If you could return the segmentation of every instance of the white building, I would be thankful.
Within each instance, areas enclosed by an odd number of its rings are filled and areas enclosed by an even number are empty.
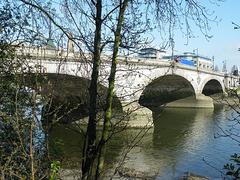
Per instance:
[[[138,54],[138,55],[140,58],[153,59],[161,59],[166,53],[166,51],[164,50],[160,50],[153,48],[143,48],[145,49],[141,49]]]

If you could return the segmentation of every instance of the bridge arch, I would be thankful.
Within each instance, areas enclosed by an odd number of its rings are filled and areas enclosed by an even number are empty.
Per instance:
[[[139,99],[139,103],[144,106],[158,106],[177,100],[192,96],[195,96],[195,89],[191,82],[183,76],[170,74],[168,75],[161,76],[155,79],[148,84],[143,91]]]
[[[28,81],[27,87],[28,86],[33,88],[36,83],[40,84],[38,91],[40,95],[46,96],[48,99],[43,110],[43,115],[46,114],[48,115],[44,117],[48,121],[54,121],[54,117],[58,117],[59,121],[67,123],[81,119],[88,116],[89,112],[89,95],[88,91],[90,80],[86,78],[72,75],[56,73],[51,73],[39,74],[35,77],[34,73],[26,75],[25,79]],[[97,111],[101,113],[105,108],[107,89],[104,85],[100,84],[99,83],[98,90],[97,107]],[[115,96],[113,99],[113,109],[116,110],[122,111],[122,106],[120,100]]]
[[[224,93],[225,89],[223,82],[220,79],[216,78],[208,78],[204,80],[200,87],[200,92],[205,95],[208,96],[219,93]]]

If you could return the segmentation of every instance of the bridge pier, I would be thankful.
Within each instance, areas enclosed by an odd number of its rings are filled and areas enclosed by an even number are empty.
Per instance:
[[[143,106],[142,106],[137,102],[125,103],[127,102],[122,102],[122,105],[124,113],[124,120],[127,124],[128,127],[141,128],[146,128],[153,127],[153,122],[152,111],[149,109]]]
[[[135,128],[148,128],[153,127],[153,122],[152,111],[149,109],[143,106],[142,106],[137,102],[133,102],[129,103],[125,102],[122,102],[122,110],[120,111],[113,110],[112,118],[111,120],[111,124],[114,126],[124,127]],[[99,111],[97,114],[97,124],[98,126],[102,126],[103,125],[104,117],[104,111]],[[86,125],[88,122],[89,117],[87,116],[78,120],[79,123],[82,124]]]
[[[166,107],[175,107],[192,108],[214,108],[213,99],[210,97],[200,93],[198,94],[195,95],[197,96],[192,96],[182,99],[171,102],[167,104],[166,103]]]

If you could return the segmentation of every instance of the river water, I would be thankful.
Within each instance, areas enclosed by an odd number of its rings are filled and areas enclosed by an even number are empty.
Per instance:
[[[221,179],[221,172],[224,164],[229,162],[230,155],[239,151],[239,145],[234,141],[227,137],[221,137],[223,130],[229,130],[235,122],[229,121],[238,115],[235,111],[225,106],[220,106],[213,109],[201,109],[167,108],[163,110],[159,109],[155,109],[153,113],[154,127],[147,132],[142,139],[127,155],[125,159],[124,167],[138,171],[150,175],[156,175],[156,179],[170,180],[179,178],[186,172],[190,172],[208,177],[211,179]],[[73,126],[60,125],[54,128],[51,135],[52,139],[56,138],[60,139],[63,145],[64,159],[64,163],[63,168],[68,169],[79,168],[79,157],[81,153],[81,148],[82,140],[81,135],[72,130]],[[109,146],[106,158],[108,167],[112,167],[115,162],[120,162],[121,153],[128,147],[131,140],[141,130],[135,129],[129,129],[123,133],[117,134],[109,144]]]

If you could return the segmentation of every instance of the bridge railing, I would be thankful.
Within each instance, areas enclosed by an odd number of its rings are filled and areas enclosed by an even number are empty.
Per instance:
[[[40,58],[43,60],[56,60],[65,59],[69,61],[80,61],[84,60],[91,61],[92,57],[92,55],[88,53],[83,53],[77,52],[71,53],[66,50],[62,49],[50,49],[46,47],[39,47],[19,46],[21,47],[17,47],[15,52],[17,56],[23,56],[32,59],[36,59]],[[151,60],[143,58],[134,57],[126,56],[118,56],[118,59],[120,63],[127,63],[129,62],[133,63],[146,64],[164,64],[169,65],[170,63],[166,61],[158,60]],[[111,56],[109,55],[102,55],[102,60],[108,62],[106,61],[111,61]]]
[[[77,61],[80,61],[84,59],[90,59],[91,55],[87,53],[73,52],[75,53],[68,52],[67,50],[61,49],[53,49],[45,47],[34,47],[20,46],[15,49],[15,52],[17,56],[22,56],[33,59],[36,58],[40,58],[44,60],[54,60],[65,59]]]
[[[35,59],[48,60],[55,61],[64,60],[76,62],[89,61],[89,63],[92,59],[92,55],[88,53],[83,53],[77,52],[71,53],[64,49],[55,49],[44,46],[39,47],[37,46],[18,46],[15,51],[17,56],[23,56],[30,59]],[[174,65],[172,61],[170,61],[159,59],[152,59],[142,58],[130,56],[118,56],[119,63],[122,64],[127,64],[129,63],[137,65],[156,66],[154,67],[166,66],[179,67],[183,69],[186,69],[199,71],[221,76],[226,76],[224,73],[198,67],[195,66],[193,67],[178,63]],[[103,55],[102,58],[103,61],[107,62],[111,61],[111,56],[109,55]]]

